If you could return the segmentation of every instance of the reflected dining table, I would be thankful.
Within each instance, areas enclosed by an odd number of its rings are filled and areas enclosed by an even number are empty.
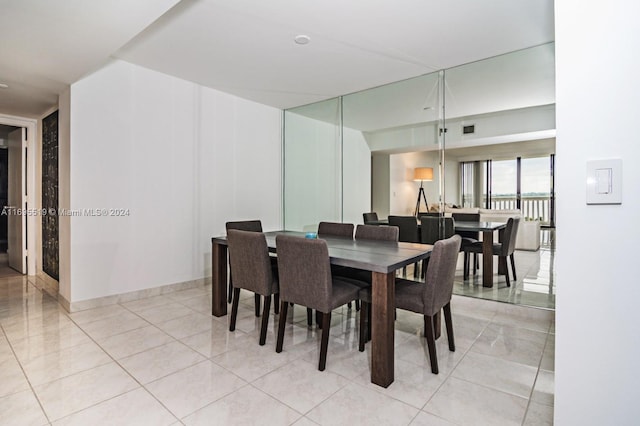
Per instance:
[[[396,271],[406,266],[420,261],[430,256],[433,246],[422,244],[365,240],[323,236],[328,248],[331,265],[351,267],[372,272],[372,306],[371,343],[372,347],[371,362],[371,382],[383,387],[388,387],[394,380],[394,345],[395,279]],[[225,236],[212,238],[212,315],[219,317],[227,314],[227,241]],[[276,252],[276,235],[296,235],[304,238],[305,232],[288,231],[265,232],[268,247],[270,251]]]
[[[492,248],[494,240],[494,232],[506,228],[506,223],[500,222],[474,221],[454,221],[454,232],[466,231],[475,232],[482,232],[483,250],[482,254],[483,262],[482,279],[483,287],[493,287],[494,274],[493,269],[493,253]],[[377,221],[367,222],[372,225],[388,225],[388,219],[382,219]]]
[[[506,223],[498,222],[489,222],[481,221],[477,222],[473,221],[455,221],[454,226],[454,230],[457,232],[465,231],[476,232],[482,232],[482,245],[483,249],[482,256],[483,262],[482,277],[483,287],[493,287],[493,241],[494,231],[500,230],[506,228]]]

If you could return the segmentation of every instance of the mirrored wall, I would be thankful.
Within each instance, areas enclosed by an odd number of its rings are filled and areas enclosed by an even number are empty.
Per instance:
[[[284,116],[284,225],[286,229],[312,231],[321,220],[363,223],[363,212],[375,211],[381,219],[391,215],[411,215],[415,213],[420,182],[413,181],[415,168],[433,168],[433,180],[422,182],[428,208],[422,200],[418,210],[442,212],[460,206],[482,208],[493,207],[487,194],[487,168],[494,164],[494,178],[503,173],[500,183],[519,178],[517,189],[551,199],[553,190],[540,190],[541,186],[552,187],[551,167],[540,173],[538,165],[552,163],[555,150],[555,51],[551,43],[428,74],[309,105],[286,110]],[[461,282],[463,289],[458,293],[528,304],[514,290],[499,295],[484,291],[476,294],[477,282]],[[551,308],[555,303],[555,290],[551,270],[546,277],[532,279],[550,288],[540,304]],[[508,164],[520,165],[513,169],[497,167]],[[526,197],[521,193],[515,197],[522,203]],[[492,199],[497,199],[499,189],[494,189]],[[510,181],[504,185],[512,193]],[[522,270],[528,269],[523,260]]]

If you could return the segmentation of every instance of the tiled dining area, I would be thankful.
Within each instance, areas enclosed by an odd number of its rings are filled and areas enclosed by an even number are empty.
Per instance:
[[[290,309],[286,333],[287,345],[280,355],[274,350],[277,321],[270,320],[266,346],[258,346],[260,319],[254,316],[253,295],[243,291],[235,332],[228,332],[227,317],[211,317],[211,285],[207,285],[69,314],[36,281],[22,277],[0,278],[0,425],[150,425],[202,425],[221,424],[302,425],[370,424],[409,425],[530,425],[553,424],[554,353],[554,311],[534,309],[455,295],[452,303],[456,351],[449,352],[445,334],[437,341],[440,375],[430,371],[425,340],[421,337],[423,320],[419,315],[398,310],[395,326],[395,382],[386,389],[370,383],[370,343],[363,354],[358,351],[358,314],[344,306],[333,312],[326,372],[318,372],[319,331],[307,326],[305,308]]]

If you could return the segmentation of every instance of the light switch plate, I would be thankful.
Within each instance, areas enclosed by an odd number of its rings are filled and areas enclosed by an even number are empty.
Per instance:
[[[587,183],[586,204],[622,204],[622,159],[604,159],[602,160],[591,160],[587,161]]]

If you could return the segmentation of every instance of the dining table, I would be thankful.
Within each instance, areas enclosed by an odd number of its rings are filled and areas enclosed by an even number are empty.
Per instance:
[[[327,244],[331,264],[364,270],[372,272],[371,341],[372,348],[371,357],[371,383],[387,388],[394,380],[394,336],[395,304],[395,283],[396,271],[407,265],[422,261],[430,256],[433,246],[424,244],[355,239],[321,236]],[[212,315],[219,317],[227,314],[227,269],[228,261],[226,236],[212,237]],[[291,235],[305,237],[305,232],[281,230],[280,231],[264,232],[269,250],[277,254],[276,235]]]

